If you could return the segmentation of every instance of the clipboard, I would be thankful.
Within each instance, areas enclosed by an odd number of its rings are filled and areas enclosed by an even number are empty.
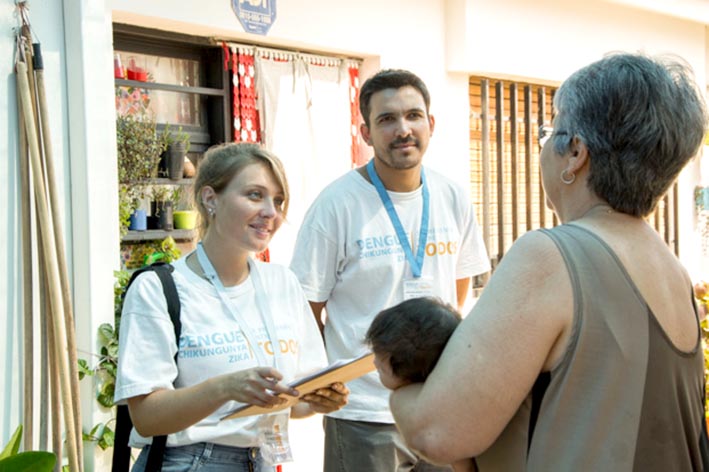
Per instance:
[[[356,358],[337,361],[314,373],[290,382],[288,386],[298,389],[300,394],[298,398],[282,394],[278,396],[287,399],[286,403],[270,408],[266,408],[254,405],[245,405],[234,410],[220,419],[223,420],[238,418],[254,415],[269,414],[291,407],[298,402],[300,398],[307,394],[336,382],[346,383],[374,370],[374,353],[368,352]]]

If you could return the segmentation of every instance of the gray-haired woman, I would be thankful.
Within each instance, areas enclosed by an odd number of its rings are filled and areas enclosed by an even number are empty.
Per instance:
[[[447,463],[474,455],[480,470],[529,471],[594,471],[703,470],[708,451],[704,410],[704,366],[697,315],[688,274],[655,231],[644,220],[702,144],[708,118],[701,95],[683,65],[632,54],[618,54],[607,57],[576,72],[562,84],[554,98],[556,114],[552,128],[542,133],[541,170],[547,201],[563,224],[552,229],[530,232],[517,241],[499,265],[475,307],[452,336],[437,365],[425,383],[400,388],[392,393],[391,404],[397,424],[410,445],[434,462]]]

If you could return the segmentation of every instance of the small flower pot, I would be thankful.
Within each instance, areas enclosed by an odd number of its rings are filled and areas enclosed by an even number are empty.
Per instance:
[[[174,223],[174,227],[177,229],[194,229],[196,224],[197,211],[193,210],[185,210],[181,211],[173,211]]]
[[[159,226],[159,218],[156,216],[150,215],[148,216],[147,217],[147,229],[152,230],[162,229]]]
[[[143,82],[147,81],[148,77],[145,62],[146,62],[145,57],[135,56],[131,56],[128,58],[127,75],[128,80],[134,80]]]
[[[128,79],[137,81],[146,82],[147,80],[147,71],[139,68],[137,69],[128,69],[127,72]]]
[[[169,145],[166,153],[167,155],[167,166],[169,179],[174,180],[179,180],[183,178],[184,166],[184,161],[186,153],[186,145],[180,141]]]
[[[174,229],[173,218],[173,206],[171,201],[165,201],[163,202],[156,202],[156,214],[158,218],[158,227],[165,230],[170,231]]]
[[[129,230],[138,231],[145,231],[147,228],[147,215],[146,211],[142,209],[138,209],[133,212],[130,217],[130,221]]]

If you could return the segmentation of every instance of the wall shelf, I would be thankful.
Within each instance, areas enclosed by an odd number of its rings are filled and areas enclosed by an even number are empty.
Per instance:
[[[194,178],[183,178],[179,180],[172,180],[168,178],[155,178],[146,181],[140,182],[135,182],[130,185],[139,185],[143,186],[154,185],[167,185],[186,186],[190,185],[194,182]]]
[[[139,242],[164,239],[169,236],[176,240],[192,240],[196,238],[198,232],[194,229],[176,229],[171,231],[161,230],[129,231],[123,236],[122,241],[123,243],[130,242]]]
[[[120,86],[138,88],[163,90],[165,91],[185,93],[193,93],[203,95],[224,97],[228,91],[221,88],[193,87],[170,84],[147,82],[133,80],[119,79],[115,79],[115,85]]]

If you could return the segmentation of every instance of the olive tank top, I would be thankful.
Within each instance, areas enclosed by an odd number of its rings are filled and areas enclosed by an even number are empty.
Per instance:
[[[533,390],[493,445],[476,459],[480,471],[529,472],[575,471],[704,471],[702,457],[708,457],[704,401],[704,361],[699,336],[692,352],[684,352],[676,348],[661,327],[646,302],[611,248],[592,232],[570,223],[541,231],[553,240],[563,257],[573,288],[574,310],[571,338],[562,359],[552,371],[541,375]],[[658,274],[657,284],[662,284],[662,274]],[[691,287],[686,294],[691,297]]]

